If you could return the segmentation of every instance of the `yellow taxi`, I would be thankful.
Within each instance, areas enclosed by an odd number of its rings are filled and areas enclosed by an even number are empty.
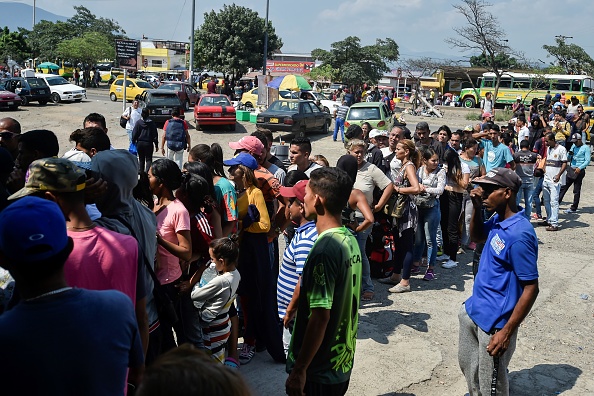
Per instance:
[[[257,106],[258,98],[258,89],[257,87],[243,93],[240,101],[244,104],[246,108],[253,108]],[[291,91],[285,90],[279,90],[279,99],[292,99]]]
[[[154,89],[148,82],[140,79],[126,79],[126,100],[131,101],[135,99],[137,95],[139,95],[148,89]],[[123,98],[123,90],[124,78],[118,78],[110,85],[110,99],[115,102]]]

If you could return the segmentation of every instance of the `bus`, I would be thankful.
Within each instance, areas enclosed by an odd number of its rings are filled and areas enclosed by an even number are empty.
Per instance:
[[[523,102],[528,105],[532,102],[533,98],[537,98],[542,105],[543,101],[548,89],[554,97],[555,93],[564,94],[567,99],[576,96],[581,103],[587,103],[588,94],[594,89],[594,80],[588,75],[575,75],[547,74],[543,75],[505,72],[501,79],[497,97],[495,103],[506,105],[516,102],[518,95],[522,97]],[[465,88],[461,90],[460,97],[461,106],[467,108],[475,108],[488,92],[494,93],[496,81],[495,73],[487,72],[478,78],[476,85],[479,97],[473,88]]]

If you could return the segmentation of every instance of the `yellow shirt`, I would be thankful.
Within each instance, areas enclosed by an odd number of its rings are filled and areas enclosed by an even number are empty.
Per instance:
[[[246,188],[245,193],[240,195],[237,200],[238,219],[240,219],[239,229],[241,230],[242,226],[241,221],[247,214],[248,206],[253,203],[257,208],[260,214],[260,218],[259,221],[253,223],[247,228],[241,231],[245,231],[253,233],[266,233],[270,230],[271,226],[270,220],[264,198],[261,190],[253,186]]]

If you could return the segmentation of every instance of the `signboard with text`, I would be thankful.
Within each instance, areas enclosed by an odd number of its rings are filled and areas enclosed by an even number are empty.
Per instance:
[[[268,71],[272,73],[284,73],[299,74],[303,74],[312,70],[315,64],[314,62],[306,62],[284,61],[270,61],[270,60],[266,63]]]
[[[136,70],[138,67],[138,59],[137,61],[139,46],[139,41],[135,40],[120,40],[116,40],[116,57],[119,64],[120,68]]]

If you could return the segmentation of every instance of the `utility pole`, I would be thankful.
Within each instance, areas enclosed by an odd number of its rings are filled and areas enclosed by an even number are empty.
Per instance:
[[[194,47],[195,25],[195,4],[196,0],[192,0],[192,12],[191,25],[190,48],[189,73],[190,84],[194,87],[193,76],[193,69],[194,51]]]
[[[264,45],[263,66],[262,75],[266,75],[267,58],[268,44],[268,29],[269,5],[269,0],[267,0],[266,7],[265,31],[264,38]]]

